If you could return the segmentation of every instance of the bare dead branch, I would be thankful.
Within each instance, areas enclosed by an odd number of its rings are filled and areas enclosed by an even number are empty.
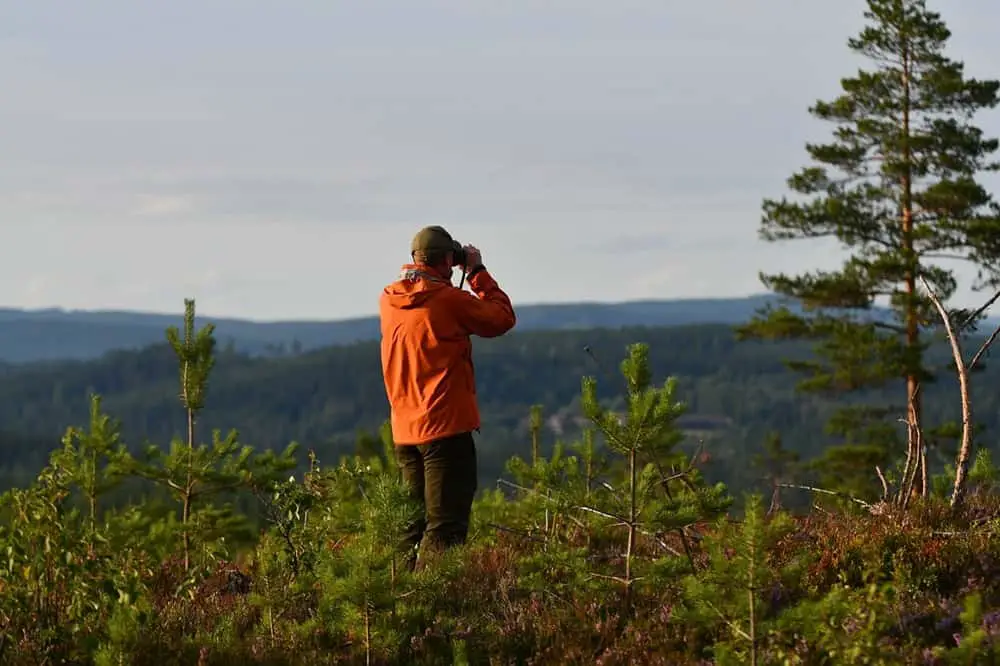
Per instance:
[[[629,526],[629,520],[626,518],[612,513],[606,512],[589,506],[581,505],[573,507],[574,508],[617,522],[623,526]]]
[[[888,501],[889,490],[887,482],[883,473],[878,465],[876,465],[875,469],[878,476],[880,480],[883,490],[883,501]]]
[[[590,573],[587,578],[596,579],[600,579],[614,581],[627,587],[642,579],[642,577],[627,579],[612,575],[607,575],[595,573]]]
[[[873,509],[873,505],[865,501],[842,492],[836,491],[804,485],[779,483],[779,487],[802,490],[835,496],[852,501],[870,511]]]
[[[485,525],[500,531],[520,536],[526,540],[541,543],[545,543],[545,540],[534,536],[523,530],[506,527],[492,522],[486,522]]]
[[[955,332],[947,312],[940,299],[924,278],[920,278],[942,320],[952,351],[959,383],[962,419],[962,431],[960,448],[956,459],[955,470],[955,479],[950,503],[953,509],[962,502],[972,444],[972,410],[968,376],[968,368],[965,362],[958,338]]]
[[[968,371],[974,369],[984,355],[994,343],[1000,334],[1000,326],[998,326],[981,346],[973,357],[968,366]]]
[[[832,515],[831,512],[824,509],[819,505],[817,504],[813,504],[812,509],[820,512],[826,515]]]
[[[910,483],[911,472],[916,459],[913,439],[911,420],[908,418],[900,418],[899,421],[907,426],[907,453],[899,484],[899,490],[894,502],[899,506],[902,507],[904,503],[904,496]]]
[[[918,473],[926,473],[926,449],[917,418],[914,403],[910,400],[907,409],[908,417],[900,420],[907,424],[908,440],[907,458],[898,494],[896,498],[896,504],[902,509],[906,509],[911,498]],[[922,387],[918,384],[914,396],[918,394]]]

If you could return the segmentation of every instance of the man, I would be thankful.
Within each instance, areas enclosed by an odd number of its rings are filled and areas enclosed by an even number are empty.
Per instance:
[[[477,486],[477,462],[473,432],[480,428],[470,336],[491,337],[501,336],[513,328],[517,320],[510,300],[483,266],[480,250],[470,245],[462,247],[439,225],[419,230],[411,244],[411,263],[405,264],[398,280],[385,287],[380,297],[381,353],[384,382],[391,410],[391,424],[397,460],[404,480],[425,512],[404,536],[408,566],[415,566],[416,553],[423,539],[425,548],[440,550],[466,542],[471,508]],[[467,271],[466,280],[476,296],[452,285],[452,273],[458,260]]]

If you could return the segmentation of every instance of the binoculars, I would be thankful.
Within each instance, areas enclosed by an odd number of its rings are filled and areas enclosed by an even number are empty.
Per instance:
[[[457,241],[453,241],[453,263],[458,266],[466,267],[467,257],[464,247]]]

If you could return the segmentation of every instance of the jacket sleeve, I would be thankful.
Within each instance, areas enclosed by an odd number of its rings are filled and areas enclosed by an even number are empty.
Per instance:
[[[493,277],[484,268],[470,278],[468,284],[476,294],[475,296],[462,290],[455,290],[455,299],[456,317],[461,327],[470,334],[486,338],[502,336],[516,325],[516,316],[509,297],[499,286]]]

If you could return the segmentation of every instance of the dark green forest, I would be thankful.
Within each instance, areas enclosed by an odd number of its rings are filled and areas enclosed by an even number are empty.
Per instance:
[[[802,393],[784,362],[809,356],[807,343],[739,341],[732,327],[721,325],[692,326],[513,333],[505,338],[475,341],[474,356],[483,424],[480,436],[482,486],[493,486],[509,456],[527,453],[529,411],[534,404],[543,406],[542,440],[546,446],[578,437],[583,420],[579,402],[580,381],[586,376],[596,376],[602,398],[620,396],[619,359],[630,342],[648,343],[654,380],[678,379],[678,396],[688,407],[679,424],[689,437],[688,449],[702,441],[711,461],[706,473],[739,489],[761,483],[761,473],[747,464],[773,432],[781,435],[784,447],[807,459],[819,456],[828,445],[840,440],[826,432],[825,423],[843,398]],[[293,441],[328,461],[355,450],[360,435],[374,436],[389,414],[382,383],[377,342],[367,342],[276,358],[265,358],[221,350],[208,391],[208,405],[199,421],[205,430],[238,428],[241,440],[258,448],[281,449]],[[37,363],[6,369],[0,377],[0,420],[7,432],[1,463],[6,484],[32,477],[68,426],[87,421],[90,393],[100,394],[107,412],[121,421],[125,440],[137,448],[145,441],[164,443],[184,432],[185,414],[178,408],[176,359],[166,342],[137,351],[116,351],[97,360]],[[950,353],[940,340],[930,355],[942,378],[927,387],[929,421],[933,423],[955,422],[960,415]],[[1000,374],[987,359],[974,381],[983,444],[993,442],[1000,423],[1000,394],[994,390]],[[900,418],[904,415],[901,384],[889,382],[883,390],[871,390],[853,398],[895,407]],[[934,439],[936,464],[954,457],[954,438]],[[977,347],[979,339],[971,338],[964,344]]]

